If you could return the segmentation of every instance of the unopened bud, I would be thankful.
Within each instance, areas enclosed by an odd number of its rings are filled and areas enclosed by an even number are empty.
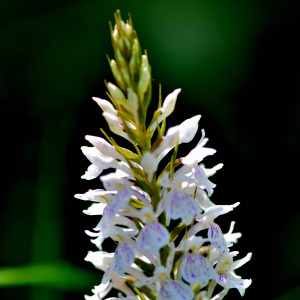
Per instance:
[[[156,111],[158,117],[157,118],[152,120],[151,123],[149,130],[151,131],[155,130],[155,129],[157,126],[159,124],[172,113],[175,107],[176,102],[178,94],[180,93],[181,89],[177,89],[168,95],[164,101],[163,106]],[[158,113],[161,112],[161,113],[159,116]]]
[[[119,33],[115,25],[115,28],[112,33],[112,39],[113,47],[116,48],[118,44],[119,37]]]
[[[178,94],[179,94],[181,90],[180,88],[173,91],[173,92],[168,95],[164,101],[163,106],[161,109],[162,113],[160,117],[159,116],[158,121],[160,124],[160,119],[162,120],[169,116],[173,111],[175,107],[176,102]]]
[[[153,173],[157,171],[157,166],[155,156],[154,154],[149,152],[145,152],[141,160],[141,165],[146,173],[148,174],[148,181],[151,182],[153,178]]]
[[[121,52],[119,48],[118,47],[115,51],[115,58],[119,68],[127,68],[127,63]]]
[[[123,39],[124,43],[125,52],[128,59],[130,58],[131,54],[132,45],[131,44],[127,38],[128,37],[124,37]]]
[[[126,99],[122,91],[117,87],[111,83],[108,83],[107,86],[110,94],[115,101],[119,103],[117,104],[122,104],[126,103]]]
[[[125,22],[123,20],[119,20],[121,21],[117,24],[120,28],[119,27],[120,31],[120,32],[124,33],[125,29]]]
[[[143,68],[140,73],[140,78],[138,84],[138,94],[141,100],[142,99],[144,98],[144,95],[148,89],[150,82],[151,78],[150,73],[148,68]]]
[[[138,39],[136,38],[135,38],[133,43],[132,50],[133,51],[135,51],[136,52],[138,67],[139,68],[141,64],[141,54],[142,56],[141,50]]]
[[[130,76],[126,70],[122,68],[121,67],[120,71],[123,79],[127,87],[130,87],[131,85],[131,81]]]
[[[138,103],[138,98],[136,94],[131,88],[127,88],[128,100],[128,106],[129,106],[131,110],[129,111],[133,114],[135,121],[135,122],[138,126],[139,123],[138,108],[139,108]]]
[[[124,29],[125,34],[129,41],[131,40],[133,31],[132,26],[130,24],[126,23]]]
[[[116,63],[115,60],[111,60],[110,63],[111,69],[115,79],[119,86],[124,90],[125,90],[126,86],[121,75],[119,71]]]
[[[148,68],[149,70],[149,66],[148,57],[146,55],[142,55],[142,59],[141,68]]]
[[[132,52],[129,64],[129,69],[131,76],[132,81],[134,82],[136,80],[134,80],[136,75],[137,75],[139,70],[138,65],[138,60],[137,55],[135,51],[132,51]]]

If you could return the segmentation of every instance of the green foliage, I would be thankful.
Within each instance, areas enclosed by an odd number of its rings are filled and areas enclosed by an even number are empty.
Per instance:
[[[98,272],[90,271],[76,266],[66,261],[60,260],[50,261],[13,267],[0,268],[0,287],[22,286],[41,287],[49,288],[64,291],[84,291],[90,288],[92,283],[97,284],[99,283],[101,277]]]

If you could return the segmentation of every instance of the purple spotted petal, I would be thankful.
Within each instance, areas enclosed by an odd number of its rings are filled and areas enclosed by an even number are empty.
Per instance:
[[[169,239],[169,233],[167,229],[162,225],[157,222],[152,222],[154,223],[146,224],[140,233],[137,240],[137,247],[142,250],[147,249],[157,251],[168,243]]]
[[[134,261],[135,257],[134,249],[129,244],[125,243],[123,244],[119,244],[115,251],[115,253],[117,264],[117,272],[121,274],[123,274],[127,268],[131,266],[131,265]]]
[[[108,227],[113,221],[115,217],[115,213],[113,209],[111,207],[109,203],[104,209],[103,211],[103,215],[100,221],[96,227],[95,226],[95,230],[99,230],[103,231],[107,229]]]
[[[204,186],[207,192],[209,197],[211,196],[213,192],[213,188],[214,188],[217,186],[209,180],[206,175],[204,171],[201,166],[195,165],[194,169],[195,175],[194,173],[195,177],[198,186]]]
[[[220,274],[217,279],[218,284],[219,284],[225,288],[237,288],[242,296],[244,295],[245,291],[246,288],[251,284],[251,280],[245,280],[238,278],[234,278],[232,277],[227,273],[224,274]]]
[[[157,297],[157,300],[192,300],[195,296],[193,291],[188,285],[181,281],[174,280],[164,285],[163,285]]]
[[[113,210],[115,214],[117,214],[119,210],[125,208],[128,204],[130,200],[132,195],[131,191],[128,190],[130,189],[123,189],[119,191],[118,190],[115,201],[112,201],[110,205]]]
[[[215,223],[214,224],[210,224],[208,232],[208,238],[215,248],[221,252],[222,253],[224,253],[228,251],[228,249],[226,241],[222,232],[220,226]]]
[[[200,254],[195,253],[197,254],[189,254],[183,262],[181,266],[181,270],[183,278],[188,282],[192,284],[198,283],[200,284],[201,288],[205,287],[210,279],[215,279],[217,275],[215,271],[206,258],[205,258]]]
[[[177,219],[181,218],[183,222],[187,225],[190,225],[193,219],[194,215],[201,213],[201,209],[200,208],[194,199],[187,193],[183,191],[179,191],[174,193],[171,201],[169,206],[169,210],[168,211],[172,219],[176,220]]]

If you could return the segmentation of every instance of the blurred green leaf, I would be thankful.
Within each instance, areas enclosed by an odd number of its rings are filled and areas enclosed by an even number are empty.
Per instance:
[[[92,286],[100,283],[100,275],[95,272],[90,271],[71,264],[69,262],[61,260],[57,260],[55,261],[50,261],[19,266],[0,268],[0,287],[22,286],[45,287],[65,291],[82,291],[86,289],[90,289]]]
[[[273,300],[299,300],[300,298],[300,286],[297,287],[292,289],[288,291],[282,295],[278,297],[277,297]]]

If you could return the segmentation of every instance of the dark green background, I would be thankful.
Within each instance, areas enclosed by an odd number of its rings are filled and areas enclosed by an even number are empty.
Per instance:
[[[241,251],[238,259],[253,251],[253,259],[236,272],[246,278],[252,278],[253,283],[246,292],[244,299],[299,299],[300,242],[299,167],[300,98],[299,61],[300,10],[298,1],[285,0],[271,1],[224,1],[110,1],[69,1],[3,0],[0,4],[0,68],[2,164],[2,189],[0,217],[0,299],[44,300],[81,299],[101,280],[101,272],[96,272],[91,264],[83,260],[88,250],[97,250],[83,231],[97,225],[98,219],[81,213],[89,204],[73,198],[74,194],[101,187],[98,179],[89,182],[79,179],[89,164],[79,148],[88,144],[83,137],[87,134],[100,136],[99,127],[107,128],[101,115],[101,109],[91,100],[92,96],[106,98],[103,80],[113,81],[105,55],[112,55],[108,23],[117,7],[121,10],[124,19],[130,11],[143,49],[147,49],[153,77],[153,104],[149,110],[149,114],[156,108],[158,84],[162,83],[163,97],[177,88],[182,88],[175,111],[167,122],[167,126],[175,125],[197,114],[201,114],[200,128],[204,128],[210,140],[208,145],[219,152],[204,161],[208,167],[223,161],[224,167],[212,180],[217,186],[211,200],[217,204],[242,203],[233,212],[216,220],[227,233],[231,219],[236,221],[236,230],[244,234],[233,250]],[[184,156],[200,138],[200,131],[191,145],[183,145],[179,154]],[[232,300],[241,298],[235,289],[227,297]]]

